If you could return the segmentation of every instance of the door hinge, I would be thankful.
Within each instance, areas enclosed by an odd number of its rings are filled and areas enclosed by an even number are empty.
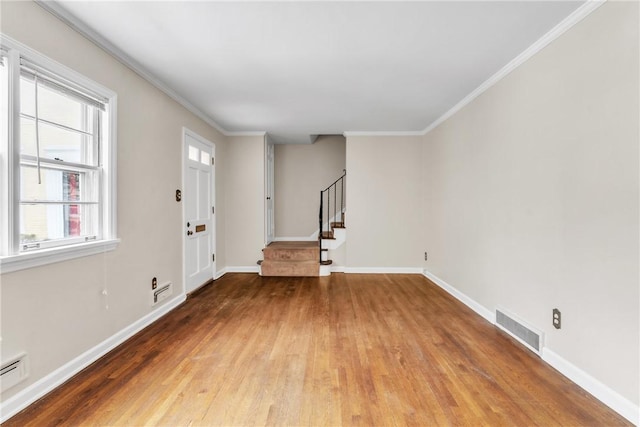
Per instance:
[[[212,254],[212,262],[215,262],[215,254]]]
[[[216,207],[212,206],[212,214],[215,214],[215,208]]]
[[[211,158],[211,164],[214,165],[215,164],[215,160],[213,156]]]

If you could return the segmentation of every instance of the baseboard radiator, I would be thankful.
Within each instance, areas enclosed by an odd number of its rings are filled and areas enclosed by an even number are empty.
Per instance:
[[[501,329],[524,345],[532,351],[540,356],[543,346],[543,340],[544,336],[543,332],[532,327],[515,315],[503,309],[496,309],[496,325]]]

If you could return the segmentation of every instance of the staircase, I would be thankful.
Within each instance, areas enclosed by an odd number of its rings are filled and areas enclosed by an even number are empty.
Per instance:
[[[261,276],[292,277],[313,277],[331,275],[331,270],[329,266],[333,263],[329,258],[329,251],[340,246],[346,240],[345,221],[345,195],[344,191],[346,172],[345,170],[342,176],[320,193],[319,226],[316,241],[277,241],[271,243],[263,249],[263,260],[258,261]]]
[[[333,221],[329,223],[325,230],[321,231],[319,236],[321,256],[320,261],[320,265],[331,265],[332,261],[328,257],[329,250],[335,249],[340,246],[344,241],[346,236],[345,217],[345,213],[340,213],[340,221]]]

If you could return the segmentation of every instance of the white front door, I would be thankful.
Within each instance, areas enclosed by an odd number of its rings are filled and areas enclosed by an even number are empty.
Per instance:
[[[214,205],[215,173],[214,159],[215,149],[213,144],[184,128],[183,143],[183,192],[182,196],[183,208],[185,290],[188,294],[213,278],[215,270],[215,209]]]
[[[274,196],[274,144],[269,139],[267,135],[265,138],[266,173],[265,182],[265,194],[266,192],[265,208],[266,215],[265,222],[265,227],[266,233],[265,240],[266,246],[274,240],[275,229],[274,206],[275,199]]]

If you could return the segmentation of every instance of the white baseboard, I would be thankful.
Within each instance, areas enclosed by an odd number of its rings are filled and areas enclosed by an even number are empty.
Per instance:
[[[355,267],[335,266],[331,266],[329,270],[333,273],[362,274],[422,274],[423,270],[419,268],[389,267]],[[230,266],[218,272],[216,278],[218,278],[227,273],[260,273],[260,266]]]
[[[256,266],[229,266],[225,268],[225,273],[258,273],[260,272],[260,268],[257,264]]]
[[[422,268],[402,267],[344,267],[344,272],[348,274],[422,274]]]
[[[317,241],[317,233],[315,238],[314,240],[313,235],[310,237],[276,237],[272,240],[276,242],[281,241]]]
[[[466,305],[488,321],[493,324],[495,324],[495,313],[489,310],[466,295],[425,269],[422,271],[423,275],[457,299]]]
[[[640,408],[621,395],[562,357],[545,346],[542,352],[542,359],[565,376],[622,416],[630,422],[635,424],[636,426],[640,425]]]
[[[223,269],[216,272],[214,276],[214,280],[217,280],[223,276],[227,273],[227,269],[225,268],[223,268]]]
[[[110,337],[104,341],[59,368],[7,399],[0,402],[0,424],[4,422],[31,404],[56,388],[85,368],[143,329],[171,311],[184,302],[187,296],[183,293],[143,317]]]
[[[640,408],[604,384],[548,348],[544,346],[541,358],[547,363],[569,379],[626,419],[640,427]],[[426,277],[477,313],[490,323],[495,324],[495,314],[463,293],[425,269],[423,273]]]

